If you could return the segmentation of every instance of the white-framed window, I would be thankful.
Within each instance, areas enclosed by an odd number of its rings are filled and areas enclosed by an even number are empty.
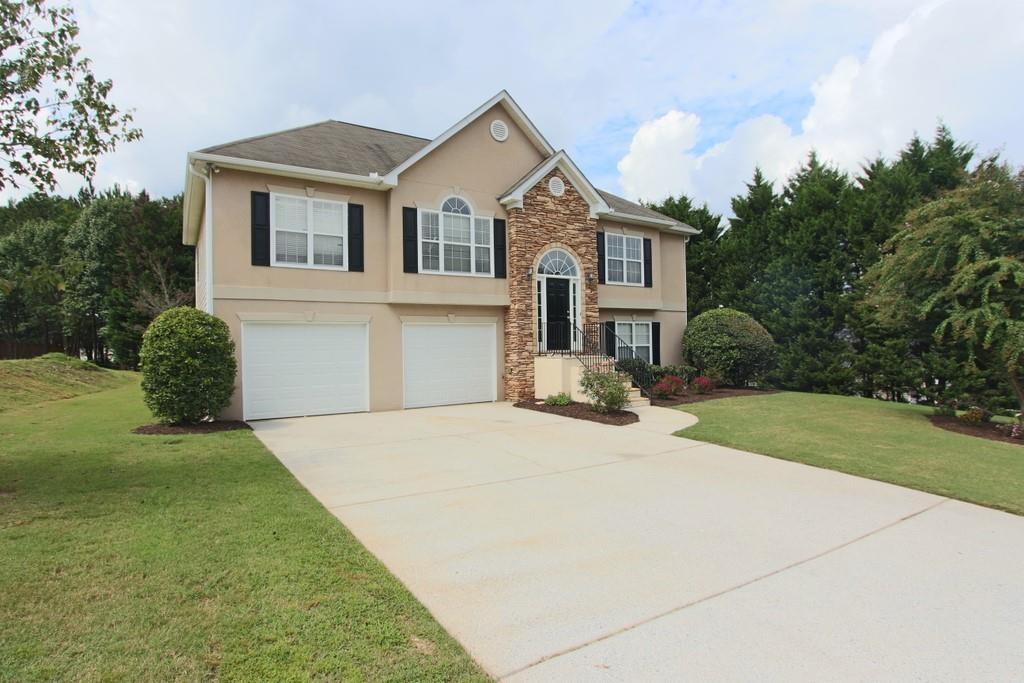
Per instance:
[[[615,326],[616,335],[619,339],[616,344],[616,359],[619,360],[630,357],[638,357],[652,363],[652,327],[651,322],[624,322],[616,321]],[[628,353],[631,349],[632,354]]]
[[[643,286],[644,282],[643,247],[643,237],[611,233],[606,233],[605,240],[606,282],[612,284],[622,284],[636,286]]]
[[[419,240],[420,272],[446,274],[488,276],[493,275],[493,218],[474,215],[469,204],[459,197],[450,197],[442,203],[439,211],[424,209],[419,210]]]
[[[348,238],[347,204],[343,202],[284,194],[271,193],[271,207],[270,216],[272,265],[276,266],[344,270],[348,268],[347,248]]]

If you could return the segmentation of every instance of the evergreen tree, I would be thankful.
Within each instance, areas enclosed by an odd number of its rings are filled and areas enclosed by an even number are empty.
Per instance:
[[[711,212],[706,203],[698,208],[685,194],[678,197],[670,197],[658,205],[651,205],[651,208],[700,230],[700,235],[692,237],[687,244],[687,297],[688,317],[692,318],[704,311],[715,307],[719,303],[716,290],[720,267],[717,241],[721,233],[722,217]]]

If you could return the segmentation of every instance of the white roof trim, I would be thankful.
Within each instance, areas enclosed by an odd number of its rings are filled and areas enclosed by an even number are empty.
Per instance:
[[[637,225],[657,227],[661,229],[682,234],[691,235],[699,235],[700,231],[684,223],[677,222],[669,219],[661,219],[624,213],[611,209],[600,214],[600,218],[613,221]]]
[[[530,120],[506,90],[502,90],[418,151],[386,174],[384,178],[385,183],[392,185],[397,185],[399,175],[404,171],[416,163],[463,129],[497,104],[501,104],[513,120],[525,133],[534,145],[546,155],[554,154],[554,149]]]
[[[591,217],[595,217],[612,211],[600,194],[574,163],[564,150],[560,150],[537,168],[533,173],[498,199],[507,208],[522,208],[525,193],[548,174],[556,166],[563,171],[571,183],[587,201],[590,207]]]
[[[191,152],[187,156],[183,219],[183,244],[194,244],[202,218],[201,207],[197,210],[192,206],[196,200],[195,194],[205,192],[205,186],[187,171],[189,167],[215,166],[223,168],[258,172],[285,177],[379,190],[387,190],[394,186],[386,183],[384,178],[376,174],[366,176],[234,157],[200,152]]]

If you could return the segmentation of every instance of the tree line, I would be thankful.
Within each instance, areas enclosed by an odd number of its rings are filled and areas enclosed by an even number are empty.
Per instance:
[[[851,394],[887,399],[969,403],[997,408],[1014,408],[1020,358],[1001,342],[1020,316],[1024,250],[1024,216],[1020,212],[1021,178],[994,158],[984,159],[972,171],[973,147],[955,140],[949,129],[941,125],[930,142],[914,136],[894,159],[876,158],[852,177],[811,154],[778,190],[757,168],[743,193],[733,197],[728,221],[683,195],[652,206],[701,230],[688,244],[688,308],[690,318],[712,308],[727,307],[751,314],[766,327],[778,343],[778,364],[768,379],[772,385],[791,390]],[[962,191],[958,213],[936,217],[949,240],[945,252],[928,252],[929,238],[916,245],[919,259],[905,253],[914,247],[902,233],[922,229],[920,211]],[[983,225],[971,222],[971,212],[998,213],[991,203],[979,208],[973,205],[997,175],[1009,198],[998,239],[991,238]],[[1000,286],[1000,303],[957,322],[967,296],[987,294],[983,276]],[[960,294],[940,295],[955,276],[962,279]],[[969,263],[971,250],[991,256],[986,266]]]
[[[0,332],[5,356],[23,356],[55,350],[124,368],[137,368],[142,334],[149,322],[162,310],[193,301],[194,249],[181,244],[182,196],[154,199],[145,192],[135,194],[116,188],[96,195],[86,190],[73,198],[36,193],[0,208]]]

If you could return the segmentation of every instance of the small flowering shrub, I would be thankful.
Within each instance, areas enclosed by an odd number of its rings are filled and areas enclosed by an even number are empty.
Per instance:
[[[685,390],[685,383],[683,379],[677,376],[671,375],[667,375],[662,378],[652,387],[651,392],[656,398],[666,399],[675,396],[681,395]]]
[[[585,369],[580,384],[583,391],[591,400],[594,410],[601,413],[616,412],[623,409],[629,401],[627,383],[618,372],[603,372]]]
[[[978,424],[990,421],[992,414],[988,411],[979,407],[972,407],[959,416],[959,420],[965,423],[972,424]]]
[[[560,393],[547,396],[544,402],[546,405],[553,406],[567,406],[571,404],[572,400],[569,394],[562,392]]]
[[[697,394],[706,394],[710,393],[714,390],[715,386],[714,382],[709,377],[701,375],[695,378],[692,385]]]

